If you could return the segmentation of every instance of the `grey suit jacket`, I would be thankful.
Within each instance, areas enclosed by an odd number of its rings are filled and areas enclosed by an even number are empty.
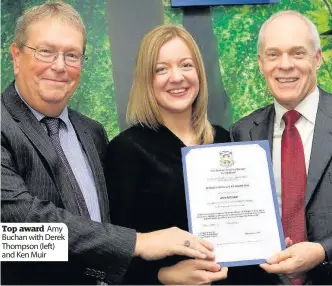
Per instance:
[[[321,243],[325,250],[328,260],[332,262],[332,95],[331,95],[320,89],[320,96],[315,126],[313,140],[310,163],[308,172],[306,196],[305,201],[305,210],[308,241],[317,242]],[[268,140],[272,151],[273,145],[273,130],[275,111],[273,104],[256,111],[235,123],[230,130],[231,137],[233,141],[241,141]],[[331,265],[327,265],[318,267],[311,272],[308,278],[311,283],[317,284],[332,283]]]
[[[103,224],[79,216],[78,208],[72,191],[67,179],[61,177],[58,171],[57,156],[50,140],[47,134],[40,123],[18,96],[12,83],[2,95],[1,103],[1,222],[61,222],[67,224],[69,236],[69,262],[53,262],[2,263],[2,275],[1,279],[3,284],[96,284],[97,280],[103,280],[110,284],[120,282],[131,260],[135,246],[136,234],[134,230],[115,226],[110,224],[108,199],[102,164],[107,145],[107,139],[105,131],[100,124],[70,109],[69,116],[81,144],[90,164],[95,181]]]

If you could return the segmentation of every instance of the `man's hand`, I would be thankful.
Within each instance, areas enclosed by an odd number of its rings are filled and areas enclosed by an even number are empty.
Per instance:
[[[146,260],[157,260],[168,256],[177,255],[181,255],[194,258],[207,259],[213,259],[215,255],[211,252],[213,249],[213,245],[188,232],[182,230],[176,227],[172,227],[164,230],[155,231],[150,233],[137,233],[137,236],[134,256],[139,256]]]
[[[169,267],[165,267],[160,269],[158,274],[158,278],[161,283],[168,285],[180,284],[185,285],[208,285],[215,281],[226,279],[227,277],[228,268],[226,267],[222,268],[217,264],[213,261],[202,260],[198,259],[189,259],[187,260],[181,261],[174,265]]]
[[[317,243],[309,242],[303,242],[292,245],[283,251],[267,259],[265,264],[261,264],[260,267],[266,271],[270,273],[286,274],[290,278],[295,278],[303,273],[308,271],[324,261],[325,255],[324,249],[321,244]]]
[[[288,237],[285,238],[285,243],[287,248],[293,245],[293,241]]]

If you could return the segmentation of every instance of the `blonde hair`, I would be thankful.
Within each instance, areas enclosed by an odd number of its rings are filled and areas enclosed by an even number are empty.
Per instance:
[[[265,30],[269,23],[270,23],[275,19],[281,16],[287,15],[291,15],[296,16],[305,22],[309,30],[309,38],[312,44],[313,50],[317,53],[321,46],[320,45],[320,41],[319,34],[317,28],[313,22],[307,18],[307,17],[296,11],[290,10],[285,10],[287,11],[282,11],[272,15],[269,19],[265,21],[263,25],[261,27],[259,32],[257,46],[257,51],[259,55],[262,47],[264,43],[264,34]]]
[[[127,120],[130,125],[138,124],[145,125],[154,129],[163,124],[163,120],[154,93],[152,85],[154,80],[156,64],[160,48],[167,42],[177,37],[184,41],[191,51],[198,75],[200,88],[199,93],[193,104],[192,121],[193,129],[196,135],[194,140],[200,144],[208,144],[213,142],[214,133],[213,128],[207,117],[207,107],[208,95],[206,75],[202,58],[198,47],[195,41],[188,31],[179,25],[168,24],[158,26],[145,35],[140,45],[137,56],[132,89],[131,89],[129,101],[127,109]]]
[[[77,28],[81,32],[83,36],[83,54],[85,53],[86,43],[86,29],[81,17],[77,11],[71,6],[63,2],[55,2],[51,3],[49,2],[41,5],[35,6],[28,10],[21,16],[17,20],[15,32],[15,41],[19,49],[22,49],[24,45],[27,41],[29,25],[42,20],[46,18],[50,18],[54,17]]]

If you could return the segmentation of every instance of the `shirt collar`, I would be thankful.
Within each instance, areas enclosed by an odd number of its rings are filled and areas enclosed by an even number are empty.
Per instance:
[[[315,124],[316,116],[318,107],[319,99],[319,90],[317,86],[316,87],[313,92],[308,95],[305,99],[301,101],[299,105],[296,106],[295,110],[299,112],[306,119],[313,124]],[[276,114],[275,115],[275,124],[280,128],[283,122],[282,118],[283,116],[288,110],[279,103],[274,99],[274,105]]]
[[[31,111],[35,117],[36,117],[38,121],[40,121],[45,117],[46,117],[45,115],[41,113],[34,109],[28,104],[20,93],[16,84],[16,81],[15,83],[15,87],[16,91],[21,99]],[[66,128],[69,123],[69,121],[68,110],[67,105],[62,111],[56,118],[60,118],[65,124]]]

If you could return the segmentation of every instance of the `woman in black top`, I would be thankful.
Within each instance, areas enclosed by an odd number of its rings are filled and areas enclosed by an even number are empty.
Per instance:
[[[133,85],[130,96],[127,113],[127,118],[131,127],[117,136],[109,143],[105,175],[108,185],[112,223],[135,229],[139,232],[148,232],[175,226],[188,231],[183,175],[181,157],[181,148],[187,146],[224,142],[229,142],[229,133],[219,126],[212,126],[207,118],[207,83],[202,59],[198,48],[193,38],[184,28],[174,25],[162,25],[149,32],[142,41],[138,52]],[[158,275],[162,283],[199,283],[190,275],[194,275],[193,267],[204,270],[200,274],[211,274],[207,283],[226,278],[227,269],[222,269],[212,261],[184,260],[184,257],[175,256],[159,261],[147,262],[135,257],[122,283],[127,284],[159,284]]]

